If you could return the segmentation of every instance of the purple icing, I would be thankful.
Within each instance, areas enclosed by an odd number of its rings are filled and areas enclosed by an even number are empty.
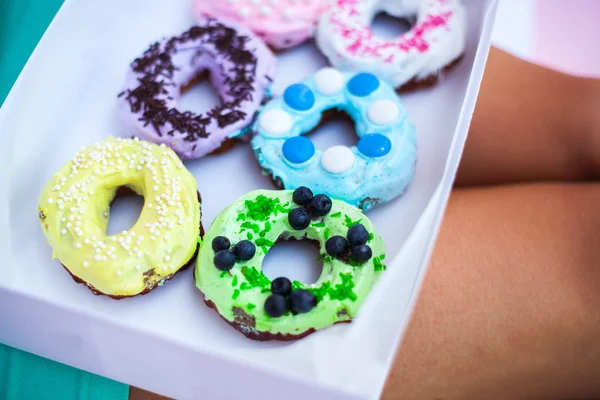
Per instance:
[[[120,96],[120,105],[128,125],[132,127],[131,133],[143,139],[169,146],[184,159],[199,158],[219,148],[224,140],[244,134],[265,96],[275,70],[275,57],[265,44],[247,29],[229,22],[208,19],[180,35],[154,44],[140,57],[133,61],[126,82],[126,88]],[[198,114],[177,108],[180,95],[180,87],[186,85],[204,69],[210,72],[211,82],[221,99],[221,105],[203,114]]]

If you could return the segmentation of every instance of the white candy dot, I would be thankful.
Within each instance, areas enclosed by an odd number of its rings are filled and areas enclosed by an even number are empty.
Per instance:
[[[242,17],[248,17],[250,13],[250,10],[246,7],[241,7],[238,11],[239,15]]]
[[[345,172],[353,167],[355,159],[354,153],[346,146],[338,145],[340,146],[334,146],[329,148],[323,153],[321,161],[322,167],[328,172],[336,174]]]
[[[368,116],[369,120],[375,124],[380,125],[385,125],[390,124],[396,121],[400,115],[400,110],[396,103],[390,100],[385,99],[381,99],[374,102],[369,106],[368,111]]]
[[[260,117],[260,127],[265,131],[270,134],[276,135],[280,135],[289,132],[293,125],[292,117],[288,113],[283,110],[279,109],[270,109],[262,114]]]
[[[83,267],[86,268],[90,265],[89,264],[86,260],[84,263],[83,261]]]
[[[315,74],[315,85],[317,90],[321,93],[325,95],[332,95],[339,92],[343,89],[345,84],[343,74],[336,69],[328,67],[320,70]]]

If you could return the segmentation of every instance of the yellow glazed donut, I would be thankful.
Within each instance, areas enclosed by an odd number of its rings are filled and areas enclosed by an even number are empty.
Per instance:
[[[84,283],[95,293],[119,298],[144,294],[161,285],[192,260],[197,250],[201,213],[201,208],[195,179],[171,149],[135,139],[122,139],[109,137],[106,141],[84,148],[54,175],[43,191],[39,200],[39,218],[48,242],[53,250],[53,258],[58,258],[77,282]],[[111,203],[120,189],[129,189],[144,197],[144,206],[136,223],[131,229],[108,237],[107,231]]]

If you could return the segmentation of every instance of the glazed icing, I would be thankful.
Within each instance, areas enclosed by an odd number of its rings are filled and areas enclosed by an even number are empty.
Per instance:
[[[235,21],[248,27],[271,46],[277,49],[283,49],[295,46],[314,36],[315,27],[318,18],[329,5],[332,0],[198,0],[194,0],[193,5],[195,14],[200,18],[208,16]]]
[[[275,69],[275,58],[269,49],[253,34],[246,28],[231,23],[208,19],[180,35],[154,44],[140,57],[133,61],[126,79],[126,89],[120,96],[121,110],[129,130],[144,139],[157,143],[163,143],[174,150],[184,159],[199,158],[219,148],[225,139],[243,135],[268,91]],[[221,99],[221,105],[203,114],[178,109],[181,88],[203,71],[209,71],[211,82]]]
[[[191,259],[196,250],[199,232],[201,212],[198,200],[196,181],[171,149],[135,139],[109,138],[105,141],[82,149],[51,178],[40,196],[38,208],[41,225],[47,239],[53,250],[52,257],[58,258],[71,274],[87,283],[93,291],[117,297],[133,296],[151,289],[168,279]],[[138,220],[131,229],[109,236],[106,232],[108,224],[111,202],[115,196],[117,189],[126,186],[146,199]]]
[[[333,199],[330,213],[324,217],[313,219],[307,229],[296,231],[288,223],[288,211],[298,206],[293,203],[291,191],[278,191],[258,190],[244,195],[217,216],[204,237],[195,271],[196,284],[207,300],[212,301],[223,318],[236,324],[242,324],[238,328],[248,336],[255,338],[261,333],[298,335],[311,329],[319,330],[336,322],[348,320],[355,316],[361,304],[385,268],[382,262],[385,251],[384,244],[371,223],[360,210],[341,201]],[[323,260],[323,272],[316,283],[308,285],[294,281],[293,287],[307,289],[315,294],[319,300],[315,308],[307,313],[294,315],[290,313],[279,318],[272,318],[264,312],[264,304],[270,293],[271,281],[262,272],[261,266],[266,253],[281,236],[285,238],[301,239],[306,238],[318,241]],[[362,265],[353,266],[346,262],[328,256],[325,249],[326,240],[336,235],[346,236],[349,227],[360,222],[371,234],[368,244],[372,248],[373,257]],[[256,254],[250,261],[237,261],[231,270],[224,272],[217,269],[213,262],[215,254],[210,244],[216,236],[225,236],[234,244],[242,240],[250,240],[256,244]]]
[[[437,74],[445,67],[460,57],[464,51],[466,44],[467,25],[466,12],[460,0],[335,0],[334,5],[320,17],[316,37],[317,45],[336,68],[371,72],[388,80],[397,88],[413,80],[418,81]],[[392,40],[380,38],[373,34],[370,25],[374,17],[382,11],[399,18],[416,18],[416,22],[410,31]]]
[[[300,84],[293,85],[294,100],[290,101],[293,95],[276,98],[265,105],[254,124],[255,136],[252,141],[252,146],[262,169],[280,179],[286,189],[294,189],[300,186],[306,186],[335,198],[341,199],[364,210],[400,195],[413,178],[416,158],[416,128],[408,118],[393,88],[373,75],[364,73],[358,74],[340,72],[332,68],[325,68]],[[324,151],[315,148],[308,138],[299,136],[308,132],[320,123],[323,112],[330,109],[339,109],[349,114],[355,122],[359,143],[354,147],[335,146]],[[309,109],[297,109],[299,102],[303,102],[301,108],[312,105]]]

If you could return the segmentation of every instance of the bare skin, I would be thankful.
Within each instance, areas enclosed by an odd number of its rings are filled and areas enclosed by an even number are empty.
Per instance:
[[[498,50],[492,49],[470,134],[457,178],[457,188],[451,198],[430,268],[411,322],[382,398],[408,400],[493,399],[580,399],[600,397],[600,245],[600,184],[592,183],[600,178],[600,83],[594,80],[571,77],[524,62]],[[131,388],[131,400],[149,400],[162,398]]]
[[[480,188],[456,189],[452,196],[423,289],[383,397],[389,399],[577,399],[600,397],[600,252],[597,241],[600,236],[600,184],[591,182],[600,178],[600,122],[592,111],[600,106],[600,85],[596,81],[568,76],[526,63],[498,50],[493,49],[457,180],[457,187],[475,186]],[[526,183],[536,181],[554,181],[550,183]]]

